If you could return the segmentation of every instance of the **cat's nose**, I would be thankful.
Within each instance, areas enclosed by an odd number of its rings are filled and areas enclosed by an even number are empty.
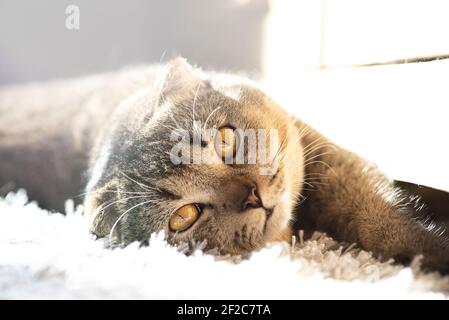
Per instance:
[[[253,208],[258,208],[262,207],[262,202],[258,193],[257,188],[256,186],[251,184],[251,185],[246,186],[246,195],[245,195],[238,200],[239,203],[237,204],[240,208],[241,211],[248,210],[246,209]]]

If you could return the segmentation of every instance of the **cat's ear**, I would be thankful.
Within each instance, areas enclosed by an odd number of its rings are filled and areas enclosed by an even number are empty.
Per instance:
[[[179,100],[194,95],[202,86],[206,85],[206,81],[202,79],[196,70],[182,57],[178,57],[168,63],[168,70],[162,85],[161,94],[162,98],[169,98],[172,100]]]

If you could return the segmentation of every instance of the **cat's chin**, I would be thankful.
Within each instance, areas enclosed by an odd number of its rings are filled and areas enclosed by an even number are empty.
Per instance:
[[[288,223],[290,219],[290,215],[289,210],[287,210],[281,205],[277,205],[279,206],[274,207],[272,214],[269,216],[267,216],[264,227],[264,241],[267,242],[274,241],[279,239],[280,235],[284,233],[284,232],[288,227]]]

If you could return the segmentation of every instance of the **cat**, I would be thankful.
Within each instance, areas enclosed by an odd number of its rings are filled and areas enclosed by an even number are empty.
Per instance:
[[[204,71],[193,67],[184,58],[177,58],[164,65],[142,66],[80,79],[4,88],[0,91],[0,186],[3,193],[18,187],[26,188],[31,198],[37,200],[41,206],[61,211],[66,198],[82,199],[92,233],[99,237],[111,237],[126,245],[135,241],[146,243],[153,232],[164,231],[168,242],[172,244],[206,241],[206,249],[215,249],[219,254],[246,255],[272,241],[289,241],[302,229],[308,234],[316,230],[326,232],[337,240],[355,243],[382,259],[394,258],[400,263],[408,263],[417,255],[423,255],[422,265],[425,270],[449,271],[449,244],[444,224],[431,222],[427,219],[431,213],[418,196],[420,192],[413,185],[397,182],[387,177],[368,161],[334,144],[307,124],[285,111],[253,82],[243,77]],[[239,151],[241,163],[236,162]]]

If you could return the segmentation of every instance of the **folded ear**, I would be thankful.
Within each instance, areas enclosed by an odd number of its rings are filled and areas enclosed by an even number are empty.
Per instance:
[[[162,98],[168,98],[173,101],[187,98],[194,95],[200,88],[206,84],[206,81],[201,78],[185,58],[179,57],[168,63],[168,71],[162,86],[161,95]]]

